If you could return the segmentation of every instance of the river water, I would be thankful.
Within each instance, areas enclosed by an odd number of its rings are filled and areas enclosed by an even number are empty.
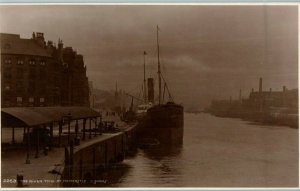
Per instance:
[[[266,126],[236,119],[216,117],[208,114],[189,114],[185,113],[184,142],[181,147],[173,148],[139,149],[135,155],[125,160],[113,170],[106,173],[105,178],[106,186],[113,187],[298,187],[298,173],[299,169],[298,156],[298,129],[294,129],[282,126]]]

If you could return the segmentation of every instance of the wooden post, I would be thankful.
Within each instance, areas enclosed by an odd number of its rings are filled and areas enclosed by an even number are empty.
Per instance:
[[[117,150],[117,143],[118,139],[116,138],[115,137],[114,144],[114,160],[116,160],[116,157],[118,153]]]
[[[122,136],[122,154],[124,155],[125,152],[123,151],[125,150],[124,147],[124,134],[120,135]]]
[[[65,158],[64,162],[65,164],[65,168],[66,168],[64,172],[65,174],[64,179],[68,180],[69,178],[70,180],[70,169],[69,171],[70,167],[70,156],[68,147],[65,147]]]
[[[23,132],[23,143],[25,143],[26,137],[25,138],[26,131],[26,127],[24,125]]]
[[[29,156],[30,158],[29,154],[30,156],[30,127],[27,127],[27,153],[26,160],[26,164],[30,164],[30,161]]]
[[[36,151],[35,158],[38,158],[39,156],[39,133],[40,135],[39,128],[37,132],[37,136],[36,139],[37,137],[36,146]]]
[[[48,131],[46,131],[47,127],[46,123],[44,126],[43,124],[43,128],[41,134],[41,139],[43,144],[42,147],[44,150],[46,146],[47,148],[48,144],[47,146],[47,140],[48,142],[46,135],[45,137],[45,133]]]
[[[94,136],[98,135],[97,134],[97,116],[95,119],[95,129]]]
[[[108,145],[106,140],[105,142],[105,164],[107,164],[108,156],[107,157],[108,153]]]
[[[78,120],[76,120],[75,129],[75,136],[77,139],[78,133]]]
[[[86,125],[86,119],[83,119],[83,135],[82,140],[85,140],[85,135],[86,127],[85,129]]]
[[[60,120],[59,125],[59,146],[61,146],[61,141],[62,127],[62,123]]]
[[[82,156],[80,157],[79,166],[79,177],[81,181],[83,178],[83,163]]]
[[[91,127],[91,121],[92,121],[90,117],[89,119],[89,138],[91,139],[92,130]]]
[[[52,148],[53,142],[53,125],[54,127],[53,123],[54,123],[53,121],[50,125],[50,137],[49,146],[49,150],[53,149]]]
[[[100,134],[102,134],[104,123],[103,125],[102,115],[101,113],[100,118]]]
[[[68,117],[68,144],[70,144],[70,119]]]
[[[15,127],[13,125],[12,130],[12,144],[15,144]]]
[[[72,180],[73,168],[74,158],[73,160],[74,154],[74,149],[73,140],[71,140],[70,143],[70,159],[69,157],[70,165],[70,180]]]
[[[93,178],[95,181],[96,177],[96,150],[94,146],[93,151]]]

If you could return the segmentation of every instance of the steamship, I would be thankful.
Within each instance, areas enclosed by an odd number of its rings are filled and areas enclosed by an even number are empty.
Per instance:
[[[139,126],[138,130],[140,141],[141,143],[158,142],[164,145],[178,145],[182,144],[183,140],[183,126],[184,128],[183,106],[174,102],[166,82],[163,77],[161,73],[160,67],[159,46],[158,33],[159,29],[157,25],[157,47],[158,69],[158,88],[159,94],[158,99],[158,103],[154,104],[154,82],[153,78],[148,78],[148,84],[147,82],[148,92],[148,96],[146,96],[146,88],[144,88],[144,104],[139,107],[138,106]],[[144,87],[146,87],[145,72],[145,57],[146,53],[144,51]],[[166,90],[168,93],[169,100],[165,102],[165,99],[164,101]],[[162,79],[164,82],[163,94],[161,90]]]

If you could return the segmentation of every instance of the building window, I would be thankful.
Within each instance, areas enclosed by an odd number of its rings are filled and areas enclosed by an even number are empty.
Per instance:
[[[6,64],[11,64],[12,63],[11,59],[5,59],[4,62]]]
[[[42,96],[40,99],[41,104],[42,103],[46,102],[45,101],[45,100]]]
[[[22,102],[22,97],[17,97],[17,102],[20,103]]]
[[[10,90],[10,85],[6,84],[5,86],[5,90],[8,90],[6,91]]]
[[[29,97],[29,102],[32,103],[34,102],[34,98],[33,97]]]
[[[24,71],[23,68],[17,68],[16,75],[17,79],[23,79],[24,75]]]
[[[35,65],[35,60],[30,60],[29,63],[29,65]]]
[[[17,63],[19,65],[23,65],[24,63],[24,61],[22,60],[18,60]]]
[[[45,61],[41,61],[40,64],[41,66],[45,66],[46,65]]]

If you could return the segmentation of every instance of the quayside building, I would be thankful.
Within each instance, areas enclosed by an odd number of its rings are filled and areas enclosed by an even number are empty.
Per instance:
[[[84,64],[83,56],[79,54],[70,47],[63,47],[63,42],[59,38],[57,45],[51,41],[45,41],[43,33],[38,32],[32,34],[32,39],[24,39],[16,34],[8,34],[0,33],[1,47],[1,107],[25,107],[32,106],[36,107],[45,106],[89,106],[89,91],[88,78],[86,75],[86,67]]]
[[[234,117],[241,118],[249,120],[272,124],[287,125],[293,127],[298,128],[298,89],[292,89],[288,90],[284,85],[281,91],[273,91],[270,87],[270,89],[264,92],[262,85],[262,77],[259,80],[259,90],[255,92],[253,88],[247,99],[242,99],[241,92],[238,100],[213,100],[210,107],[208,111],[217,116],[226,117]]]

